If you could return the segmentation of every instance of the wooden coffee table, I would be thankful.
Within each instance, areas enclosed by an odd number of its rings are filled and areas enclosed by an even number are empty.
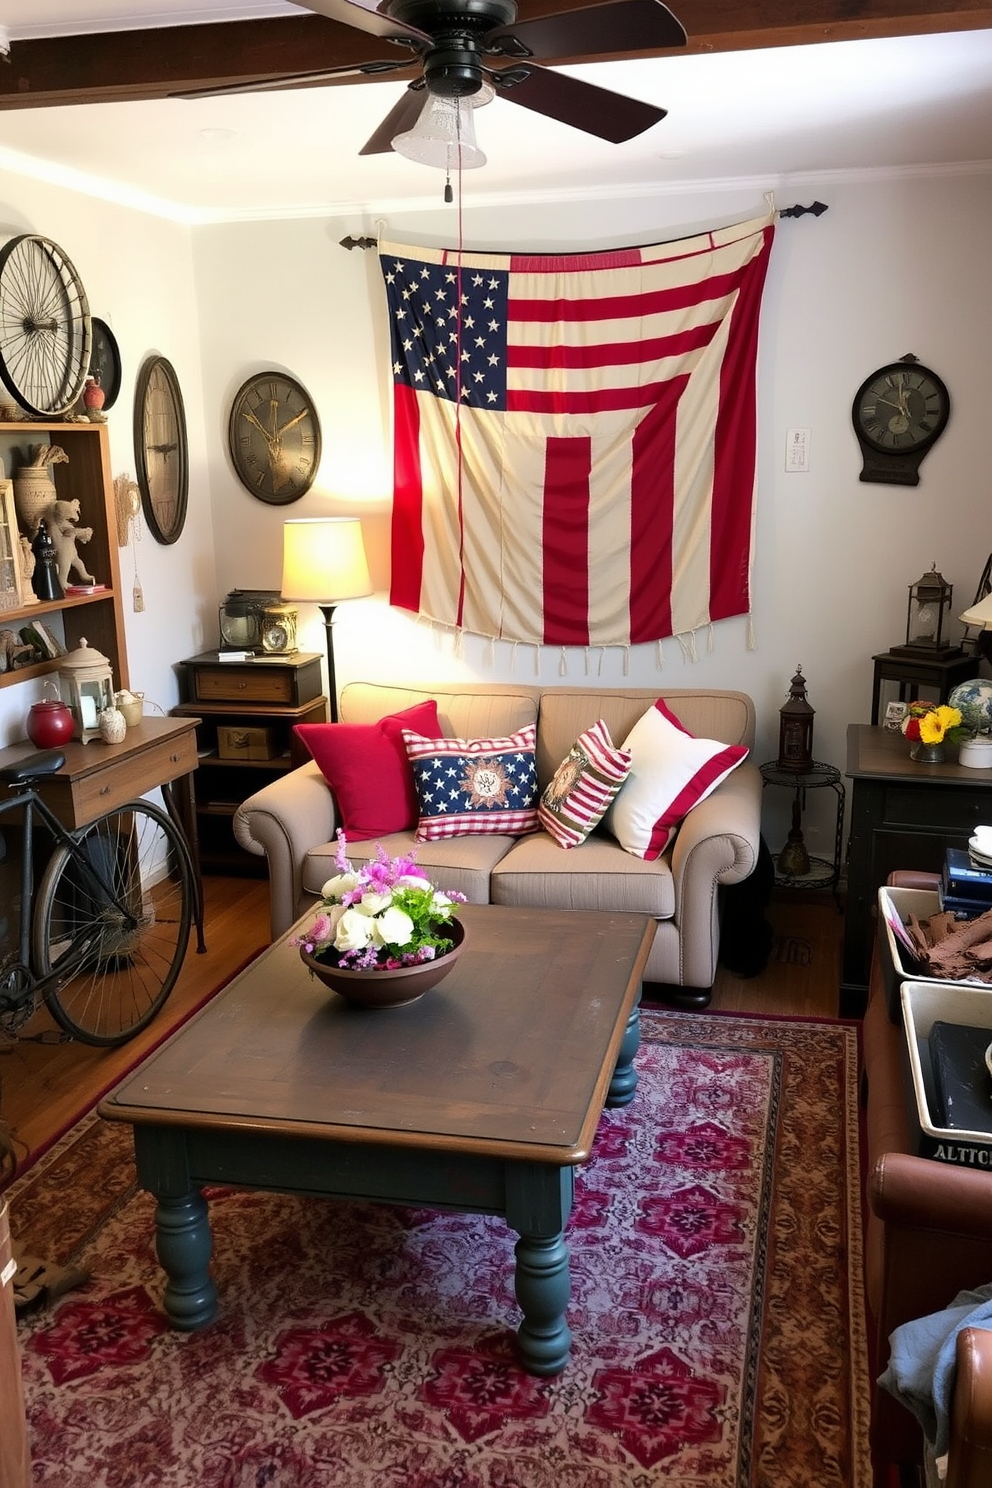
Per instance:
[[[571,1337],[564,1317],[570,1294],[569,1253],[563,1234],[573,1200],[575,1167],[587,1158],[604,1104],[624,1105],[634,1097],[640,983],[654,933],[654,921],[643,915],[464,906],[468,945],[448,977],[416,1004],[385,1010],[355,1009],[310,977],[287,933],[136,1069],[98,1107],[103,1117],[133,1124],[139,1182],[156,1197],[157,1253],[167,1276],[164,1307],[174,1327],[193,1331],[211,1322],[218,1295],[209,1273],[211,1237],[203,1186],[215,1184],[501,1215],[518,1234],[514,1290],[523,1315],[517,1334],[522,1365],[534,1375],[558,1374],[568,1361]]]

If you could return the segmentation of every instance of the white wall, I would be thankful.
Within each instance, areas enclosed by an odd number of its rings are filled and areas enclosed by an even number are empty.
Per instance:
[[[41,231],[63,245],[81,273],[95,314],[110,322],[121,345],[124,373],[122,395],[109,416],[114,471],[134,469],[131,423],[135,375],[143,358],[154,349],[177,368],[186,403],[191,457],[189,518],[180,542],[164,548],[145,535],[137,553],[147,609],[126,616],[132,682],[167,710],[176,699],[174,662],[216,643],[216,604],[231,587],[279,587],[283,519],[325,513],[364,515],[377,596],[340,605],[335,631],[339,682],[355,677],[572,681],[590,676],[603,685],[729,686],[750,692],[759,710],[758,760],[777,754],[778,714],[796,663],[802,663],[816,715],[814,753],[843,769],[847,723],[869,720],[872,655],[904,640],[908,585],[934,562],[955,588],[955,612],[969,603],[992,542],[984,448],[988,419],[980,360],[992,336],[986,261],[992,214],[987,171],[950,168],[942,172],[774,183],[777,206],[824,199],[828,213],[779,223],[765,296],[759,366],[759,482],[753,619],[756,647],[749,651],[744,619],[721,622],[689,662],[674,639],[663,643],[663,670],[652,646],[590,658],[570,650],[562,677],[558,650],[538,654],[469,637],[461,645],[387,605],[390,470],[388,344],[376,254],[340,248],[341,237],[376,233],[375,217],[186,228],[0,172],[0,232]],[[761,214],[765,182],[629,200],[475,207],[467,194],[464,211],[465,246],[546,251],[659,241]],[[282,366],[303,382],[315,400],[323,428],[323,460],[315,487],[290,509],[265,506],[241,488],[226,457],[226,424],[232,394],[251,371]],[[865,484],[849,411],[856,389],[871,370],[912,351],[945,378],[954,404],[947,432],[924,462],[919,488]],[[458,219],[450,208],[389,219],[384,232],[393,240],[455,245]],[[41,685],[27,683],[0,691],[0,744],[22,738],[27,709]],[[811,470],[802,476],[784,472],[786,431],[811,428]],[[810,797],[806,833],[811,848],[829,853],[833,831],[826,801]],[[774,848],[784,837],[786,793],[768,792],[766,835]],[[323,624],[316,608],[301,615],[305,648],[323,651]],[[126,593],[133,573],[131,549],[121,553]]]
[[[729,686],[749,691],[758,706],[760,761],[778,754],[778,716],[794,668],[801,662],[815,711],[814,754],[844,769],[847,724],[869,721],[872,655],[904,640],[908,586],[934,563],[955,587],[955,612],[971,601],[992,537],[981,450],[987,418],[979,363],[992,331],[985,259],[992,214],[987,172],[946,172],[777,185],[776,205],[825,199],[828,213],[779,222],[764,302],[759,365],[759,496],[753,585],[755,649],[748,650],[745,620],[722,621],[689,662],[674,639],[664,642],[662,671],[653,645],[588,657],[569,651],[566,676],[560,675],[558,649],[541,653],[467,637],[462,644],[388,607],[389,394],[384,303],[375,252],[344,251],[338,240],[377,231],[373,218],[199,228],[194,245],[219,587],[279,587],[281,522],[289,515],[360,514],[365,516],[378,597],[340,606],[335,627],[339,683],[358,676],[383,679],[477,677],[562,684],[589,676],[603,685]],[[605,202],[475,208],[465,197],[464,246],[547,251],[659,241],[763,213],[763,190],[730,185],[704,192]],[[265,507],[240,487],[224,454],[226,410],[243,377],[268,365],[286,367],[309,388],[323,421],[323,458],[315,487],[290,509]],[[918,488],[865,484],[850,414],[855,391],[870,371],[911,351],[948,382],[954,407],[946,433],[924,462]],[[383,235],[394,241],[455,245],[458,219],[450,209],[388,219]],[[831,855],[833,794],[808,797],[808,845]],[[811,470],[801,475],[785,473],[786,433],[793,426],[811,429]],[[766,835],[774,849],[785,835],[787,798],[768,792]],[[301,617],[307,647],[322,650],[323,628],[317,610]]]
[[[215,642],[216,604],[212,527],[206,469],[198,326],[189,228],[0,170],[0,242],[23,231],[41,234],[56,241],[70,257],[85,287],[91,312],[109,324],[120,346],[123,387],[107,417],[113,473],[135,472],[132,426],[134,384],[141,364],[153,351],[167,357],[176,369],[183,395],[190,439],[190,482],[188,516],[182,537],[170,547],[157,544],[145,528],[141,542],[120,551],[131,684],[166,712],[178,699],[174,662]],[[39,680],[0,690],[0,746],[24,739],[27,710],[43,689]],[[131,600],[135,555],[145,603],[143,612],[134,612]]]

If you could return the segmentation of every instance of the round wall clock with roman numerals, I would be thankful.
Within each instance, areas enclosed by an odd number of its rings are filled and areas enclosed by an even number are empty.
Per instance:
[[[853,405],[851,416],[864,459],[860,481],[906,485],[918,485],[920,463],[946,427],[950,410],[949,393],[943,381],[911,354],[872,373],[858,389]]]
[[[309,394],[297,380],[282,372],[265,371],[248,378],[235,395],[230,414],[228,434],[230,455],[239,480],[253,496],[271,505],[287,505],[297,500],[311,487],[320,462],[321,440],[319,420]]]

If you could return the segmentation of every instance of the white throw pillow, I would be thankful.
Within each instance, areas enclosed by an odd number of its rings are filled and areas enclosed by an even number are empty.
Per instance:
[[[694,806],[704,799],[747,757],[748,748],[695,737],[688,732],[660,698],[634,726],[621,747],[632,756],[629,777],[604,817],[604,825],[627,851],[646,860],[655,860],[667,849],[683,819]]]

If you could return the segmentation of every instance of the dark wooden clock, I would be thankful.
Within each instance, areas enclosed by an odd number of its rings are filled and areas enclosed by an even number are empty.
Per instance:
[[[949,393],[943,381],[912,354],[908,354],[897,362],[889,364],[872,373],[859,388],[853,404],[852,419],[862,452],[863,464],[860,481],[905,485],[918,485],[920,463],[946,427],[950,410]]]
[[[133,431],[137,479],[145,518],[154,537],[163,544],[172,544],[180,537],[186,520],[188,493],[188,441],[184,405],[176,372],[167,358],[153,353],[141,366],[136,382]]]
[[[228,436],[231,459],[239,479],[250,493],[267,504],[286,505],[298,500],[312,485],[320,462],[321,438],[319,421],[310,395],[296,379],[282,372],[268,371],[251,376],[236,393],[230,413]]]

